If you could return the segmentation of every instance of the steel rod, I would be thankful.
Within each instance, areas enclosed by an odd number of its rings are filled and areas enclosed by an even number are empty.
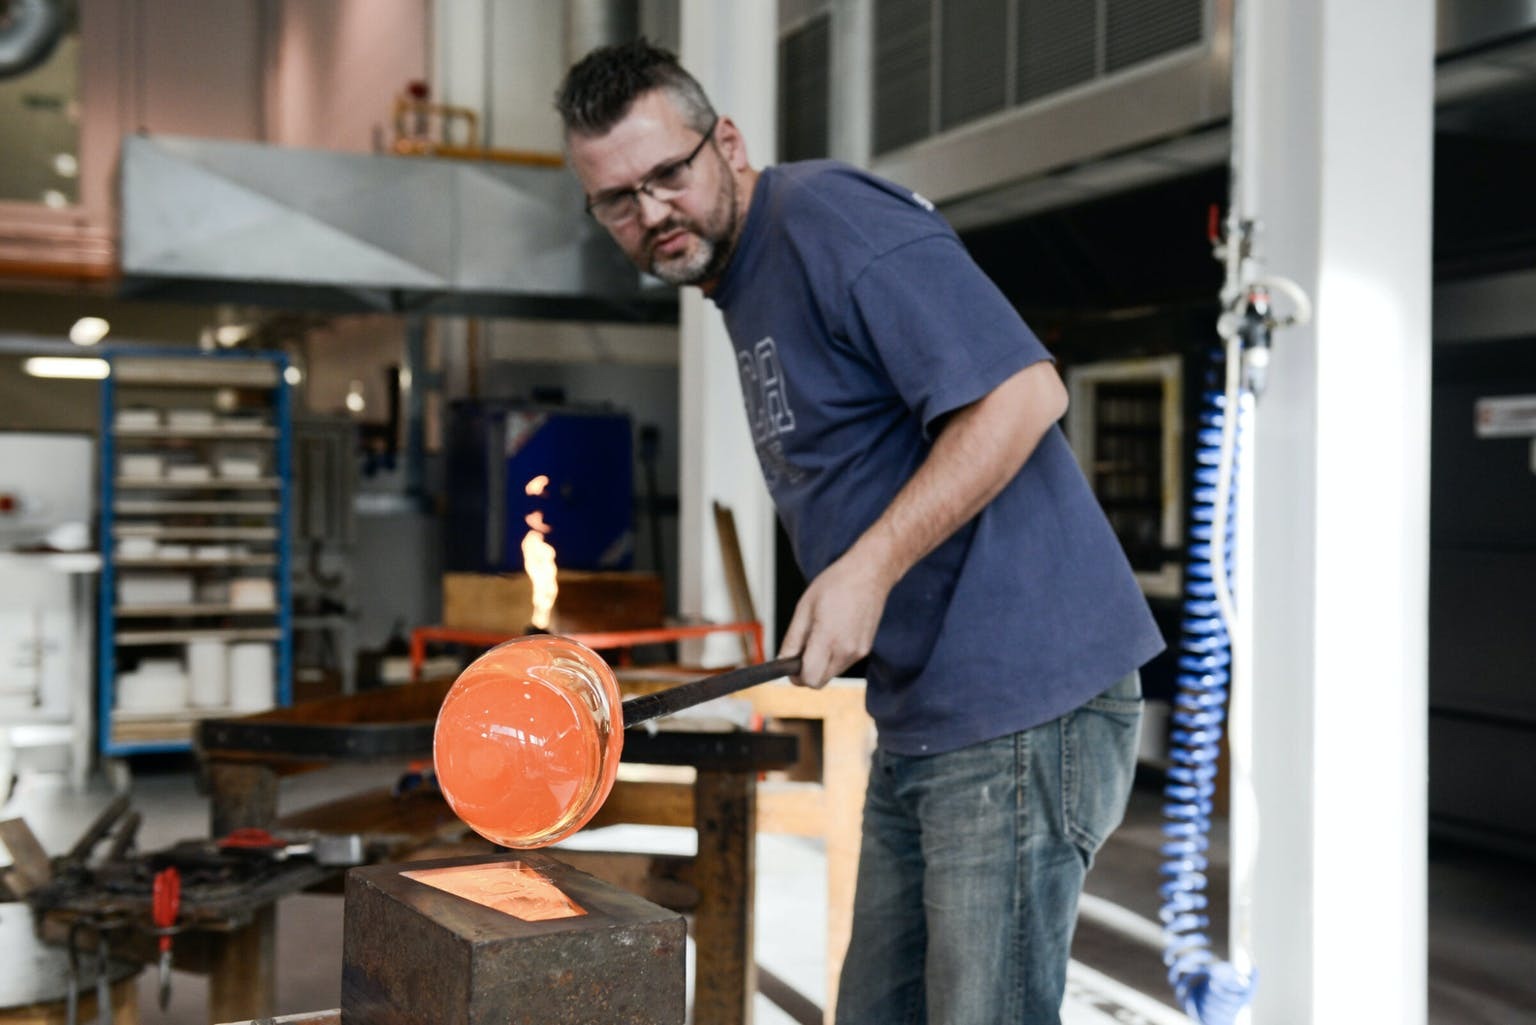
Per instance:
[[[625,728],[705,702],[756,685],[798,673],[801,667],[800,657],[796,656],[741,668],[691,681],[665,690],[627,700],[622,705]]]

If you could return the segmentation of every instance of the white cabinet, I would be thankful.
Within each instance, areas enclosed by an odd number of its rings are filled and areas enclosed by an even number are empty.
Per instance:
[[[95,439],[81,434],[0,431],[0,623],[0,797],[17,772],[26,769],[67,769],[76,788],[83,786],[90,763],[92,729],[92,642],[94,635],[94,576],[101,562],[95,551],[57,551],[55,547],[88,545],[93,506],[92,472],[96,457]]]
[[[91,743],[90,645],[94,615],[91,580],[101,563],[95,552],[25,554],[0,551],[0,577],[6,585],[0,592],[0,797],[6,793],[15,773],[24,768],[55,768],[67,771],[74,789],[82,791],[90,767]]]

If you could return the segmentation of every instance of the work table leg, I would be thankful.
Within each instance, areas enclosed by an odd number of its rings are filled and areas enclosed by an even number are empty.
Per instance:
[[[211,1025],[271,1017],[276,1012],[276,905],[270,904],[256,911],[252,922],[238,930],[218,936],[211,945],[211,960],[209,976],[208,1020]]]
[[[238,1022],[270,1016],[276,1009],[276,905],[269,905],[258,910],[251,923],[233,932],[214,935],[211,939],[211,962],[209,976],[209,1023]],[[272,769],[258,764],[210,761],[205,767],[210,796],[210,836],[218,838],[240,828],[271,828],[277,819],[278,776]]]
[[[695,821],[698,845],[694,876],[700,898],[694,919],[696,970],[693,1021],[719,1025],[750,1025],[757,986],[754,944],[756,774],[749,772],[699,771],[695,785]]]
[[[271,768],[255,763],[213,761],[206,764],[204,770],[210,796],[210,837],[222,837],[239,828],[271,828],[277,817],[278,776]]]

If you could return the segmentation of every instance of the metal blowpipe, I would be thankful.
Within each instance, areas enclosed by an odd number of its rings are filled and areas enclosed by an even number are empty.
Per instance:
[[[623,723],[626,728],[753,686],[798,673],[801,668],[801,657],[794,656],[745,667],[691,681],[668,689],[623,701]]]

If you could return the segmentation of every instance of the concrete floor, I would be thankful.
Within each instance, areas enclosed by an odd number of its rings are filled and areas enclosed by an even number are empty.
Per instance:
[[[1431,855],[1431,1025],[1519,1025],[1536,1020],[1536,889],[1529,884],[1530,864],[1436,844]],[[1128,820],[1101,854],[1089,884],[1090,899],[1080,923],[1063,1022],[1067,1025],[1174,1025],[1185,1020],[1171,1005],[1156,949],[1134,935],[1155,918],[1159,797],[1153,788],[1137,791]],[[757,954],[759,963],[817,1003],[824,1001],[824,860],[818,843],[793,837],[762,836],[758,852]],[[301,894],[281,902],[278,915],[278,1013],[310,1011],[338,1006],[342,917],[339,897]],[[24,774],[0,817],[23,816],[50,852],[65,850],[112,795],[111,787],[98,775],[83,793],[73,792],[60,774]],[[149,850],[207,834],[206,805],[185,765],[135,770],[130,785],[135,808],[144,816],[139,847]],[[288,778],[283,785],[279,804],[284,813],[390,780],[389,767],[356,766]],[[206,984],[200,976],[177,971],[169,1009],[162,1013],[156,1002],[156,976],[149,970],[139,982],[140,1016],[145,1025],[204,1025]],[[582,835],[574,846],[692,853],[692,831],[620,825]],[[757,1025],[788,1025],[794,1020],[759,995],[756,1007]],[[1219,864],[1214,877],[1215,893],[1226,884]]]

